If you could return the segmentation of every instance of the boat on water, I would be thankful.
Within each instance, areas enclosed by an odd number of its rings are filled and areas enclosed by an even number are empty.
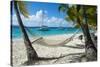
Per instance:
[[[47,25],[44,25],[44,18],[45,12],[43,10],[42,15],[42,19],[40,25],[41,23],[39,30],[40,31],[49,31],[49,29]]]
[[[40,27],[39,30],[40,31],[49,31],[49,30],[48,26],[47,26],[44,25]]]

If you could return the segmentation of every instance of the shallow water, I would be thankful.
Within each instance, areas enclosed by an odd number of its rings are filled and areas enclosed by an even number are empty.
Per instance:
[[[71,34],[77,31],[78,28],[66,27],[65,29],[65,27],[62,29],[58,27],[51,27],[47,28],[50,30],[46,31],[41,31],[40,32],[39,27],[27,27],[29,28],[24,28],[26,29],[29,36],[43,36],[56,35],[67,34]],[[22,36],[20,29],[18,26],[12,26],[12,38],[21,38]],[[79,34],[81,31],[80,29]]]

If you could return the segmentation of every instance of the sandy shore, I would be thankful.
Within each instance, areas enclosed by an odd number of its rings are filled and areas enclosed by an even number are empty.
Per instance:
[[[81,53],[84,53],[85,51],[85,49],[81,47],[85,45],[84,44],[80,39],[79,41],[78,36],[81,34],[77,34],[73,39],[73,40],[66,44],[64,45],[66,46],[58,46],[60,45],[53,47],[52,45],[52,47],[44,45],[40,45],[42,44],[36,42],[32,45],[35,49],[39,57],[58,57],[62,55],[70,55],[68,56],[67,56],[58,60],[41,61],[36,63],[37,65],[44,64],[53,64],[58,63],[56,64],[63,63],[77,62],[81,62],[79,61],[74,60],[76,56],[77,56]],[[13,42],[13,64],[16,65],[14,66],[19,65],[25,62],[26,61],[27,61],[26,51],[25,46],[23,42],[23,39],[19,38],[21,39],[14,39]],[[65,34],[63,35],[48,36],[44,36],[43,38],[45,41],[46,42],[50,44],[55,44],[59,43],[63,41],[67,38],[69,38],[74,34],[67,34],[69,35]],[[33,41],[38,38],[36,37],[31,37],[30,40]],[[73,54],[71,55],[68,54]]]

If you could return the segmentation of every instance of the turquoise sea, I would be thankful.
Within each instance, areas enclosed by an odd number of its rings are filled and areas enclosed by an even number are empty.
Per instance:
[[[28,36],[31,36],[29,37],[34,36],[45,36],[56,35],[67,34],[71,34],[77,31],[78,28],[66,27],[65,27],[62,29],[58,27],[48,27],[49,30],[47,31],[41,31],[40,32],[39,27],[25,27],[26,31],[27,29]],[[22,36],[20,29],[18,26],[12,26],[11,29],[11,34],[12,38],[21,38]],[[80,30],[78,33],[80,33],[82,31]]]

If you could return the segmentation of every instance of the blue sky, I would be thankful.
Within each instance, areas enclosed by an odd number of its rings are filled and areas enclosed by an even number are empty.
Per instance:
[[[29,18],[25,18],[22,14],[21,17],[25,26],[35,27],[36,26],[41,26],[41,22],[43,22],[43,25],[46,25],[50,27],[59,27],[60,26],[67,27],[74,26],[72,24],[64,20],[64,17],[67,16],[63,13],[58,11],[58,8],[60,4],[56,3],[50,3],[36,2],[25,2],[27,10],[28,10],[29,14]],[[18,25],[18,23],[15,13],[14,8],[13,10],[13,23],[11,24],[16,25]]]

